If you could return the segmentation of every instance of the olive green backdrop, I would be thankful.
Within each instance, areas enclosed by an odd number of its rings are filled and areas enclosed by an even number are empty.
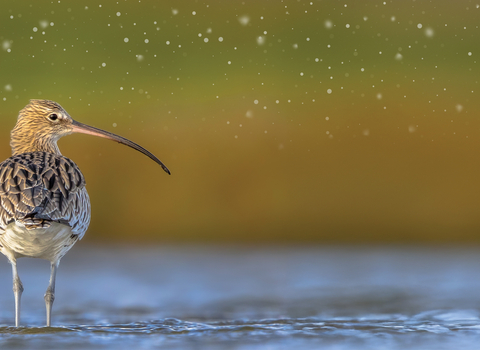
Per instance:
[[[60,103],[76,120],[131,138],[157,155],[173,171],[170,177],[146,157],[119,144],[85,135],[70,136],[58,142],[63,154],[73,159],[85,173],[93,207],[92,224],[86,240],[157,241],[260,241],[367,242],[480,241],[480,168],[479,73],[480,11],[478,3],[470,1],[151,1],[0,1],[0,157],[10,156],[9,134],[19,110],[32,98],[52,99]]]

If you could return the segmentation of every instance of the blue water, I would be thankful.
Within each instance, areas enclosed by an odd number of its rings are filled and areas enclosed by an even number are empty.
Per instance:
[[[43,296],[48,283],[49,267],[47,262],[30,259],[19,260],[19,271],[25,288],[22,307],[22,328],[13,328],[13,298],[10,267],[5,258],[0,259],[0,349],[293,349],[474,349],[479,349],[480,340],[480,248],[454,247],[339,247],[331,246],[309,247],[191,246],[134,247],[93,247],[81,242],[62,261],[58,275],[52,328],[45,328]]]

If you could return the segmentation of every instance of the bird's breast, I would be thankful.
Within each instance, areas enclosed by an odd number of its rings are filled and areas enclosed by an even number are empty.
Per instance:
[[[54,261],[64,256],[78,239],[78,235],[72,233],[72,228],[64,224],[52,222],[50,226],[45,228],[26,229],[24,225],[13,222],[7,226],[5,231],[0,236],[0,249],[2,253],[8,257],[18,258],[23,257],[39,258]]]

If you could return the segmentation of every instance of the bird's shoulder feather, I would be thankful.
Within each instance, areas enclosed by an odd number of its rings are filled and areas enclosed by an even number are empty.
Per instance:
[[[31,229],[48,227],[52,221],[59,222],[71,226],[73,232],[83,236],[89,223],[90,213],[90,205],[85,186],[85,178],[76,164],[71,160],[63,156],[45,152],[32,152],[12,156],[0,164],[0,234],[10,222],[15,221],[22,224],[27,228]]]

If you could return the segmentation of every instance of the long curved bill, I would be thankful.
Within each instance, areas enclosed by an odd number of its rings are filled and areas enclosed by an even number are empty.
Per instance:
[[[115,134],[93,127],[73,120],[72,126],[72,132],[81,133],[100,137],[115,141],[130,147],[142,153],[160,165],[164,171],[170,175],[170,171],[157,157],[147,150],[139,145],[125,138]]]

